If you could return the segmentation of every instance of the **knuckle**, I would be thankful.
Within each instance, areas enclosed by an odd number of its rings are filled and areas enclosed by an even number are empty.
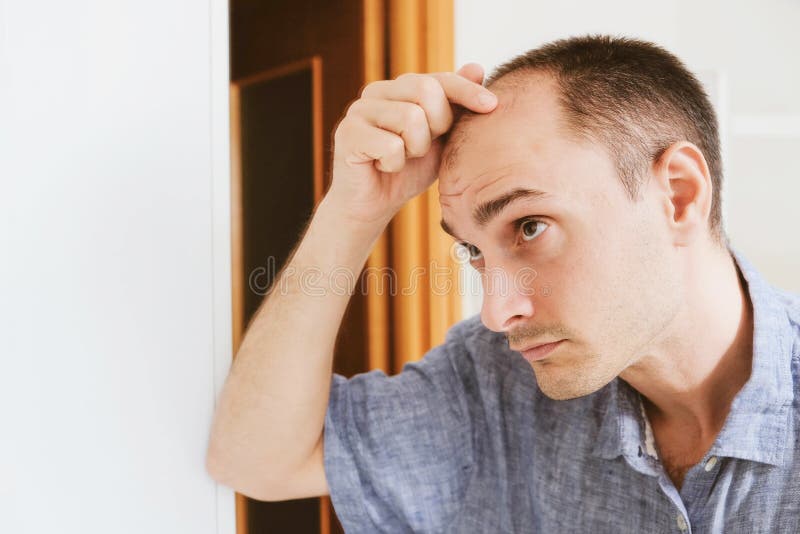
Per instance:
[[[374,91],[377,82],[373,81],[365,85],[362,90],[360,94],[362,98],[366,96],[367,96]]]
[[[387,83],[386,80],[377,80],[367,84],[361,91],[361,98],[368,98],[372,97],[380,92],[381,88]]]
[[[389,172],[399,172],[404,167],[405,163],[405,157],[401,154],[396,154],[383,160],[384,165]]]
[[[408,152],[408,156],[414,158],[423,156],[429,151],[430,147],[430,142],[424,137],[418,137],[413,144],[409,144]]]
[[[357,113],[361,109],[363,100],[359,98],[350,103],[346,111],[345,116],[351,116]]]
[[[349,131],[350,121],[345,118],[339,123],[334,132],[334,143],[340,143],[344,140],[349,136]]]
[[[438,97],[444,92],[439,82],[434,78],[430,76],[421,76],[418,81],[417,89],[422,100],[439,98]]]
[[[421,76],[417,73],[411,72],[405,72],[396,77],[397,81],[413,79],[412,80]]]
[[[431,138],[430,129],[425,111],[420,107],[415,105],[410,107],[406,115],[406,123],[405,136],[407,140],[406,146],[409,156],[418,157],[425,155],[430,148]]]
[[[435,138],[445,134],[450,130],[452,126],[454,121],[454,117],[449,107],[444,110],[441,116],[435,125],[431,125],[431,135]]]
[[[405,144],[402,138],[396,135],[393,135],[387,139],[387,154],[392,155],[405,154]]]
[[[404,113],[403,121],[407,129],[412,129],[427,128],[429,127],[426,113],[422,107],[413,103],[412,105],[408,106]]]

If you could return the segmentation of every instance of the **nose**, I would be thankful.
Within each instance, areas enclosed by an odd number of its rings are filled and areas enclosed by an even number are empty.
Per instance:
[[[533,295],[515,286],[513,278],[509,278],[504,271],[495,271],[495,273],[482,273],[483,298],[481,310],[481,320],[486,327],[496,332],[508,332],[518,325],[528,323],[535,310],[533,300]]]

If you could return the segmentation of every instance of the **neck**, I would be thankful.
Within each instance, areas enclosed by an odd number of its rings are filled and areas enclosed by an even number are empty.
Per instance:
[[[752,362],[753,312],[745,281],[741,276],[730,253],[710,249],[699,257],[693,256],[691,265],[686,265],[687,289],[683,307],[665,332],[646,349],[641,356],[619,376],[642,394],[649,419],[655,425],[686,430],[701,440],[712,438],[719,432],[728,414],[732,400],[749,378]]]

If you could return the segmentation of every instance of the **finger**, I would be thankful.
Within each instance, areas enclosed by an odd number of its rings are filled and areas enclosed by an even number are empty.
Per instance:
[[[455,73],[450,72],[426,74],[406,73],[393,80],[385,80],[369,83],[362,92],[362,98],[372,98],[407,101],[417,103],[425,111],[430,127],[433,139],[449,130],[453,120],[453,112],[450,103],[458,104],[479,112],[490,112],[497,104],[496,96],[487,89]]]
[[[489,90],[481,85],[454,72],[442,72],[440,73],[432,73],[431,76],[438,80],[442,87],[448,100],[453,103],[458,104],[472,111],[482,113],[488,112],[494,109],[497,104],[497,97]]]
[[[468,79],[473,82],[478,84],[482,84],[484,76],[484,71],[481,65],[477,63],[472,62],[464,65],[456,71],[456,75],[457,74]]]
[[[443,89],[437,80],[428,75],[412,73],[406,73],[393,80],[384,80],[373,82],[366,86],[362,92],[362,98],[369,98],[410,102],[418,105],[424,110],[427,118],[432,138],[435,138],[448,130],[452,123],[453,117],[452,110]]]
[[[401,137],[386,130],[376,127],[357,117],[353,117],[344,125],[347,131],[342,133],[342,138],[350,139],[349,146],[343,148],[345,162],[351,165],[356,165],[374,162],[377,169],[384,172],[399,172],[405,164],[405,146]]]
[[[409,102],[368,98],[361,98],[352,104],[348,110],[347,115],[358,115],[369,123],[383,129],[400,135],[404,142],[407,157],[420,157],[425,155],[431,147],[432,136],[426,113],[421,106]]]

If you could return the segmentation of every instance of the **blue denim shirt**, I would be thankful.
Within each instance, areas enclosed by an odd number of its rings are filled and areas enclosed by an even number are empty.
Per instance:
[[[751,376],[734,400],[724,426],[706,456],[688,471],[679,492],[661,467],[639,393],[619,378],[592,394],[575,399],[556,401],[545,396],[537,387],[533,370],[521,355],[509,349],[505,336],[487,330],[476,317],[461,322],[449,330],[446,341],[390,378],[378,370],[350,377],[333,376],[324,434],[324,464],[333,506],[346,532],[563,533],[800,533],[800,434],[798,397],[800,356],[800,297],[772,287],[737,251],[730,250],[747,283],[754,311],[754,350]]]

